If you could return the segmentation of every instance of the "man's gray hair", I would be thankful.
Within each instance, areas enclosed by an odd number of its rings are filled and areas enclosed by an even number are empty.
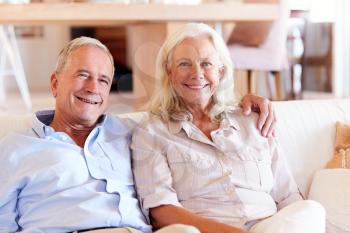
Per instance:
[[[149,107],[152,113],[163,116],[161,117],[167,121],[174,117],[186,118],[187,112],[181,99],[176,93],[170,82],[167,70],[174,48],[184,40],[187,38],[191,38],[201,36],[208,36],[217,52],[224,68],[224,74],[220,81],[216,91],[213,96],[214,105],[211,110],[210,115],[212,119],[216,117],[227,108],[231,108],[234,103],[234,96],[233,67],[230,55],[226,44],[222,38],[214,29],[207,25],[202,23],[189,23],[168,37],[160,49],[156,62],[156,72],[155,77],[159,85],[154,97],[152,99]]]
[[[98,40],[93,38],[83,36],[72,40],[60,51],[57,62],[55,68],[55,73],[59,74],[60,73],[64,70],[69,59],[72,53],[79,48],[85,46],[93,46],[98,48],[105,52],[108,56],[112,65],[113,69],[113,73],[112,77],[114,74],[114,61],[112,56],[110,52],[107,47]]]

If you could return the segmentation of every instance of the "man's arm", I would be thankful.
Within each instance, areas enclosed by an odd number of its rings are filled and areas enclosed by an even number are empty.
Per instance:
[[[194,226],[199,229],[201,233],[248,233],[247,231],[225,224],[212,220],[204,218],[193,213],[183,208],[172,205],[161,205],[161,206],[150,209],[150,215],[152,224],[155,228],[159,228],[176,223],[180,223]]]
[[[268,137],[272,135],[274,135],[276,124],[276,118],[272,103],[271,101],[264,97],[250,94],[246,94],[242,99],[240,103],[241,106],[245,115],[249,115],[252,111],[255,112],[259,113],[259,117],[257,126],[263,136]]]
[[[16,221],[17,215],[16,208],[17,198],[14,196],[18,196],[13,193],[8,196],[7,195],[3,195],[3,193],[0,193],[0,232],[17,232],[18,228],[18,225]],[[0,192],[2,192],[2,189],[0,189]]]
[[[11,153],[6,150],[7,149],[6,144],[4,140],[0,140],[0,149],[1,147],[0,156],[0,232],[17,232],[18,228],[19,228],[16,220],[18,216],[17,209],[17,204],[18,196],[20,188],[16,187],[15,174],[16,170],[11,167],[8,162]]]

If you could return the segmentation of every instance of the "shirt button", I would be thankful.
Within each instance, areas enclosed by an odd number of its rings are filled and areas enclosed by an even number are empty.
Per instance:
[[[226,170],[225,175],[228,176],[232,175],[232,170]]]

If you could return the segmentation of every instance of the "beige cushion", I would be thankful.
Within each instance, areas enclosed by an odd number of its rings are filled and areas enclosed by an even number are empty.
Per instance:
[[[335,128],[334,126],[337,121],[346,122],[350,122],[350,99],[342,100],[319,100],[274,102],[274,106],[278,122],[277,129],[277,138],[280,143],[283,152],[287,160],[293,174],[302,193],[307,197],[308,192],[314,173],[317,171],[325,168],[327,163],[331,160],[334,148]]]
[[[337,121],[336,126],[336,132],[335,141],[334,152],[332,160],[328,162],[327,167],[328,168],[350,168],[350,125],[345,124]]]
[[[309,199],[317,201],[323,205],[326,210],[327,214],[326,232],[337,233],[346,233],[350,232],[350,169],[325,169],[317,172],[315,175],[311,185],[309,195]]]
[[[30,127],[32,122],[32,114],[19,115],[17,114],[10,114],[2,113],[4,114],[0,114],[0,138],[1,138],[10,132],[13,132],[23,130]]]

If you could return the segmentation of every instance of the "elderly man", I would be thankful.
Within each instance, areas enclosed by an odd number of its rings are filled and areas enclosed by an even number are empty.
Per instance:
[[[67,232],[151,232],[151,228],[141,210],[135,194],[133,176],[131,170],[129,144],[132,125],[125,121],[104,115],[114,72],[113,58],[106,47],[97,40],[85,36],[69,42],[61,52],[54,72],[51,77],[51,91],[56,100],[55,110],[38,112],[34,118],[32,128],[24,132],[9,135],[0,142],[0,232],[62,233]],[[195,228],[182,225],[173,225],[157,231],[160,233],[199,232]],[[250,102],[263,103],[263,109],[268,109],[270,103],[259,97],[248,96],[244,102],[248,106],[256,106]],[[265,132],[273,129],[274,114],[270,113],[265,123]],[[267,118],[262,114],[262,123]]]

